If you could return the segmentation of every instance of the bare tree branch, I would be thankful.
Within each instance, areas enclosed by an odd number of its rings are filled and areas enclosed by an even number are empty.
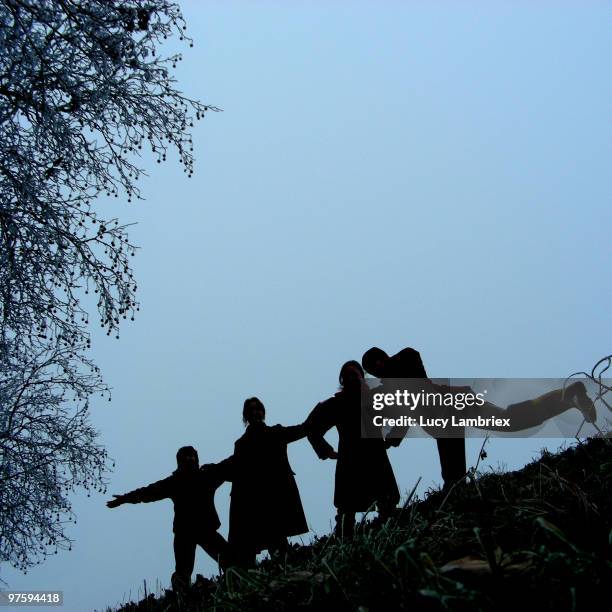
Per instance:
[[[182,58],[180,54],[162,55],[163,41],[172,36],[192,46],[178,5],[168,0],[0,0],[0,559],[24,569],[52,548],[69,545],[63,530],[70,508],[67,493],[77,486],[101,487],[108,459],[88,421],[88,403],[93,393],[109,394],[97,368],[86,356],[91,343],[87,294],[92,294],[102,328],[119,338],[120,321],[134,316],[139,307],[131,260],[137,248],[130,242],[126,226],[114,218],[107,219],[94,208],[99,195],[127,196],[128,201],[142,197],[137,182],[145,172],[141,164],[143,148],[149,148],[158,162],[165,161],[170,150],[175,150],[187,176],[193,172],[191,127],[211,108],[178,92],[172,70]]]

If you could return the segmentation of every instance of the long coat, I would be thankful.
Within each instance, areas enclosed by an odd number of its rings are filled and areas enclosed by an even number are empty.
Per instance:
[[[318,456],[324,460],[333,449],[323,437],[328,430],[335,426],[339,434],[338,453],[335,475],[334,505],[340,510],[357,512],[368,511],[376,501],[395,505],[399,500],[399,491],[382,436],[370,438],[362,438],[362,421],[361,396],[359,392],[353,393],[342,391],[330,398],[318,404],[311,413],[305,423],[308,430],[308,438]]]
[[[206,464],[198,469],[188,470],[176,470],[168,477],[141,488],[136,489],[124,495],[124,501],[128,503],[146,503],[168,498],[172,499],[174,506],[173,532],[178,533],[195,535],[202,532],[216,531],[221,526],[214,504],[214,498],[216,490],[225,480],[223,468],[215,464]]]
[[[287,444],[306,436],[304,425],[285,427],[279,425],[271,426],[261,423],[249,425],[243,436],[236,441],[233,456],[224,461],[227,479],[232,481],[230,508],[230,523],[228,539],[231,545],[246,546],[258,551],[266,549],[280,538],[304,533],[308,530],[298,488],[287,455]]]

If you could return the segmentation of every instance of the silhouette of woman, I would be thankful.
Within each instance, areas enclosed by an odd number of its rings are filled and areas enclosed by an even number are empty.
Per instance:
[[[329,399],[317,404],[305,422],[309,440],[320,459],[336,459],[334,504],[337,509],[335,533],[349,535],[353,532],[356,512],[368,511],[375,503],[381,518],[388,518],[399,500],[399,491],[382,436],[366,438],[362,437],[361,391],[364,384],[364,372],[358,361],[348,361],[342,366],[339,377],[341,390]],[[323,438],[324,434],[335,425],[339,434],[338,452]]]
[[[265,407],[257,397],[246,399],[243,409],[243,421],[247,427],[244,435],[235,442],[234,454],[223,462],[228,480],[232,481],[230,508],[229,545],[234,564],[243,567],[254,567],[257,552],[267,549],[270,553],[283,552],[287,549],[287,537],[304,533],[308,530],[298,488],[287,455],[287,445],[306,436],[305,425],[286,427],[280,425],[268,426],[265,422]]]

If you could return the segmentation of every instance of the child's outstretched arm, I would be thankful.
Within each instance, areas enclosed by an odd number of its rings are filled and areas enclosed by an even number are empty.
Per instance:
[[[211,480],[216,488],[225,482],[233,482],[234,466],[234,460],[233,455],[216,464],[205,464],[200,467],[200,472],[206,474]]]
[[[306,422],[297,425],[291,426],[282,426],[278,425],[276,427],[282,440],[287,444],[297,441],[307,436],[309,432],[306,425]]]
[[[172,476],[156,482],[144,487],[136,489],[123,495],[112,495],[116,499],[110,500],[105,504],[110,508],[114,508],[126,503],[147,503],[171,497],[173,489],[174,478]]]

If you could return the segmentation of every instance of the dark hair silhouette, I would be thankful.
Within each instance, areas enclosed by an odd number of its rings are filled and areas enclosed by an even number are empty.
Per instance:
[[[184,458],[185,457],[191,455],[196,455],[195,456],[199,464],[199,459],[197,451],[194,447],[190,446],[186,446],[179,448],[176,455],[177,465],[180,466]]]
[[[355,360],[350,360],[343,364],[341,368],[339,376],[339,382],[340,386],[344,387],[344,379],[346,371],[349,367],[354,367],[360,372],[362,377],[364,376],[364,372],[362,366]]]
[[[256,397],[247,398],[244,402],[242,418],[245,425],[248,424],[251,411],[253,405],[259,408],[263,411],[265,418],[265,408],[262,402]]]
[[[389,358],[388,354],[383,350],[377,347],[372,347],[365,352],[362,357],[362,364],[364,369],[372,374],[372,368],[376,368],[376,362],[380,360],[385,360]]]

